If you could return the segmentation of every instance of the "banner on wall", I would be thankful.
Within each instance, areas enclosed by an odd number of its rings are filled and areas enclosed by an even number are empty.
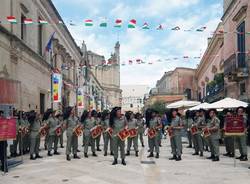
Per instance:
[[[84,108],[84,92],[83,88],[78,88],[77,97],[77,102],[78,108]]]
[[[62,78],[61,74],[57,73],[53,73],[53,102],[61,102],[61,92],[62,90],[61,91],[62,87]]]
[[[14,139],[15,141],[16,137],[16,119],[14,118],[0,118],[0,141]]]

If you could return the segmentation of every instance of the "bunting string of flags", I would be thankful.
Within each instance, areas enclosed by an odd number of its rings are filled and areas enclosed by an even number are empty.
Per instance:
[[[196,60],[200,61],[201,58],[205,59],[214,57],[218,57],[221,56],[217,54],[213,55],[208,55],[206,54],[202,56],[190,56],[186,55],[177,57],[166,58],[154,60],[149,60],[147,61],[139,58],[135,59],[129,59],[126,63],[124,60],[120,65],[123,66],[129,65],[127,66],[134,65],[141,65],[145,64],[152,65],[155,63],[160,63],[164,62],[168,63],[172,61],[176,61],[181,60],[185,61]],[[112,60],[108,60],[108,61],[103,60],[101,64],[97,65],[88,65],[88,67],[92,68],[106,67],[110,67],[119,66],[119,65],[120,64],[113,63]],[[64,63],[61,67],[62,70],[68,70],[72,68],[74,67],[70,64],[68,65]],[[82,69],[87,67],[86,65],[79,65],[79,70],[83,70]],[[236,54],[242,53],[249,54],[250,54],[250,51],[246,51],[248,52],[236,52]]]
[[[128,23],[127,28],[129,29],[133,29],[137,27],[142,29],[145,30],[156,30],[160,31],[167,30],[174,31],[179,32],[177,31],[192,32],[204,32],[208,29],[207,28],[206,26],[202,26],[197,28],[185,29],[180,26],[177,25],[172,27],[164,27],[163,24],[159,24],[154,29],[152,25],[151,27],[147,22],[145,22],[141,25],[137,25],[137,20],[133,19],[131,19]],[[65,23],[64,22],[60,20],[56,20],[51,22],[48,21],[43,19],[39,19],[35,21],[31,18],[26,18],[19,22],[18,23],[17,17],[9,15],[11,16],[7,16],[5,20],[0,20],[0,24],[16,24],[35,25],[39,24],[46,25],[52,25],[56,24],[65,25]],[[85,19],[82,24],[76,24],[71,21],[69,22],[69,26],[79,26],[83,25],[86,27],[92,27],[95,25],[93,20],[91,19]],[[248,32],[242,32],[232,31],[230,32],[222,30],[210,32],[212,34],[245,34],[250,35],[250,31]],[[105,19],[101,21],[97,21],[98,23],[96,25],[101,28],[105,28],[109,27],[107,19]],[[113,27],[116,28],[122,28],[123,26],[123,21],[120,19],[116,19],[114,22]]]

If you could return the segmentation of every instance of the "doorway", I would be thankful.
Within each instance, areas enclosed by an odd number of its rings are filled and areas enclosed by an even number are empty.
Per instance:
[[[40,114],[44,114],[45,108],[45,94],[41,93],[40,94]]]

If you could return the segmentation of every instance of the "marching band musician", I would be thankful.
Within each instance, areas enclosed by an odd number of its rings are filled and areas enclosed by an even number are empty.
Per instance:
[[[187,148],[192,148],[193,142],[193,137],[191,132],[191,128],[193,124],[194,121],[193,120],[192,114],[189,110],[187,111],[186,112],[185,127],[185,129],[187,133],[188,142],[189,144]]]
[[[216,113],[218,112],[214,109],[211,109],[208,111],[210,119],[207,124],[207,126],[208,130],[211,135],[207,137],[207,141],[208,140],[211,152],[211,156],[207,158],[210,159],[212,159],[212,161],[219,161],[219,154],[220,154],[219,150],[219,146],[220,132],[219,134],[220,128],[220,121],[217,116]]]
[[[205,121],[205,120],[201,114],[202,112],[202,110],[200,110],[196,112],[196,116],[195,120],[193,124],[193,126],[197,128],[197,131],[193,136],[195,144],[195,153],[191,154],[194,155],[199,155],[199,153],[202,158],[204,149],[202,134],[202,129],[206,126]]]
[[[59,153],[57,151],[58,137],[57,139],[56,133],[57,132],[55,132],[58,125],[58,121],[55,116],[56,111],[51,110],[53,109],[48,109],[46,113],[44,113],[48,115],[47,123],[49,131],[48,134],[49,134],[48,145],[48,151],[47,155],[50,156],[52,156],[51,150],[52,152],[52,147],[54,144],[54,153],[55,155],[59,155]]]
[[[205,115],[206,111],[204,109],[200,109],[199,112],[200,121],[201,123],[200,122],[201,126],[200,125],[201,128],[204,127],[202,128],[206,127],[206,119]],[[203,136],[202,135],[203,149],[203,150],[208,151],[209,151],[208,148],[208,144],[207,139]]]
[[[246,161],[248,160],[247,155],[247,146],[246,141],[247,143],[246,139],[247,135],[246,131],[247,129],[247,118],[245,114],[244,109],[243,107],[238,107],[236,111],[237,111],[237,115],[239,116],[243,116],[243,121],[245,129],[245,131],[244,135],[238,136],[236,138],[236,143],[238,144],[240,153],[242,155],[239,157],[236,158],[241,160],[239,161]]]
[[[173,131],[173,135],[170,139],[170,140],[172,151],[173,157],[169,159],[171,160],[181,161],[182,149],[181,131],[181,130],[183,127],[183,123],[177,109],[172,109],[171,112],[170,117],[171,121],[171,127]]]
[[[104,156],[107,156],[108,146],[109,143],[110,145],[110,155],[113,155],[113,143],[112,134],[109,133],[111,128],[110,129],[109,117],[110,119],[110,114],[108,110],[104,110],[106,111],[103,111],[102,116],[102,126],[104,130],[103,132],[104,146]]]
[[[72,149],[73,151],[73,158],[75,159],[79,159],[81,158],[77,155],[78,143],[78,138],[76,134],[75,135],[74,130],[78,124],[78,119],[75,115],[75,109],[72,107],[67,107],[65,110],[63,119],[65,120],[66,128],[67,132],[66,133],[67,137],[66,154],[66,160],[70,161],[71,160],[70,156],[71,152]]]
[[[136,113],[135,116],[136,121],[137,119],[138,129],[138,136],[141,143],[142,147],[144,147],[144,142],[143,138],[144,132],[144,121],[141,114],[140,113]]]
[[[112,164],[113,165],[119,164],[118,163],[118,151],[120,147],[120,154],[122,161],[121,160],[122,165],[126,165],[125,158],[125,140],[123,140],[118,136],[119,132],[124,131],[122,130],[126,129],[127,125],[126,119],[122,116],[120,107],[114,107],[111,112],[110,115],[110,126],[113,130],[113,134],[112,136],[113,142],[114,160]]]
[[[137,134],[133,137],[128,137],[127,142],[127,151],[126,156],[129,156],[130,154],[130,149],[132,145],[132,142],[134,147],[136,157],[138,157],[138,151],[139,153],[138,146],[138,133],[135,133]],[[129,130],[132,129],[136,129],[137,132],[138,130],[138,125],[136,119],[135,120],[134,115],[132,111],[129,111],[125,113],[125,116],[127,121],[127,125]]]
[[[65,129],[65,124],[63,122],[63,113],[62,115],[61,113],[57,116],[58,120],[62,126],[61,127],[61,131],[62,131],[59,137],[60,147],[63,148],[64,148],[63,143],[63,136]]]
[[[148,157],[154,157],[154,155],[153,153],[155,148],[156,155],[155,158],[159,158],[159,154],[160,150],[159,149],[159,145],[158,134],[160,133],[159,129],[161,129],[161,124],[160,119],[156,116],[157,114],[158,113],[154,110],[148,109],[146,112],[146,124],[149,132],[148,135],[149,149],[150,155],[149,153]],[[154,133],[154,135],[152,136],[150,136],[150,131],[153,131]]]
[[[81,117],[81,121],[83,124],[85,140],[84,151],[84,157],[88,158],[88,151],[89,143],[91,146],[92,156],[97,157],[96,153],[95,152],[95,140],[92,136],[91,134],[91,130],[97,125],[97,112],[94,110],[90,111],[84,111]]]
[[[27,117],[28,116],[28,112],[25,112],[24,114],[23,121],[20,122],[22,123],[21,126],[22,126],[24,131],[22,132],[23,138],[23,146],[24,154],[29,153],[30,144],[30,140],[29,131],[30,124]]]
[[[39,114],[34,111],[30,111],[29,114],[28,119],[30,123],[30,143],[31,141],[30,148],[30,159],[33,160],[38,159],[36,158],[41,158],[43,157],[39,155],[40,137],[40,132],[39,132],[41,127],[41,123],[39,119]],[[35,157],[34,155],[35,153]]]
[[[223,154],[224,156],[233,157],[235,156],[234,139],[233,136],[225,136],[224,139],[224,143],[226,151],[226,154]],[[227,123],[226,117],[229,117],[233,115],[232,113],[233,112],[227,109],[226,110],[225,108],[224,113],[227,113],[225,114],[224,123],[224,131],[226,127],[226,126],[228,122]]]
[[[102,151],[100,148],[100,146],[101,134],[97,136],[95,140],[96,142],[96,151]],[[96,121],[97,125],[101,125],[101,117],[102,115],[100,111],[97,115]]]

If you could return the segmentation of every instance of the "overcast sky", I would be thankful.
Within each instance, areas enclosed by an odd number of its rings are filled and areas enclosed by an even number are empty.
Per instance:
[[[195,68],[199,62],[199,59],[193,59],[199,56],[205,51],[207,44],[207,39],[215,29],[221,18],[223,11],[223,0],[127,0],[52,0],[76,41],[80,46],[83,39],[86,42],[88,49],[105,56],[106,60],[109,58],[115,44],[119,39],[121,46],[121,63],[127,64],[121,67],[121,84],[144,84],[154,86],[156,82],[164,73],[177,67],[190,67]],[[137,29],[126,29],[130,19],[137,19]],[[128,60],[134,60],[141,59],[152,64],[139,64],[128,65]],[[120,29],[114,28],[114,21],[118,18],[123,19],[123,27]],[[95,22],[93,27],[84,27],[84,19],[91,19]],[[99,22],[106,17],[108,24],[108,28],[99,28]],[[192,31],[190,32],[183,31],[191,29],[194,30],[204,26],[208,28],[203,32]],[[145,21],[149,24],[150,30],[142,30],[141,27]],[[170,28],[180,26],[181,31],[174,31]],[[164,30],[156,30],[159,24],[163,25]],[[189,56],[189,59],[184,59],[183,56]],[[70,27],[70,23],[77,25]],[[180,58],[177,60],[172,58]],[[158,62],[159,58],[162,62]]]

